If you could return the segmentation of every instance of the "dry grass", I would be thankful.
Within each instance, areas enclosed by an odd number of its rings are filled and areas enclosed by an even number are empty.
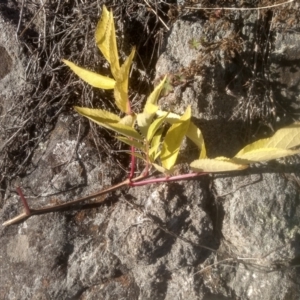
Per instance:
[[[134,106],[140,106],[145,96],[151,89],[155,63],[159,54],[163,35],[166,30],[164,24],[170,22],[167,13],[172,1],[139,1],[129,0],[120,2],[115,0],[107,1],[79,1],[75,0],[65,1],[55,0],[51,1],[45,0],[20,1],[17,3],[10,3],[0,7],[0,12],[7,20],[14,22],[17,28],[16,32],[20,45],[28,56],[25,79],[31,88],[14,98],[12,107],[2,119],[1,124],[1,133],[5,141],[1,154],[0,171],[0,185],[2,192],[6,189],[8,182],[17,176],[23,176],[34,168],[31,163],[32,156],[39,143],[44,142],[55,125],[59,114],[71,114],[73,104],[92,107],[102,107],[109,110],[115,110],[112,99],[112,93],[95,89],[82,82],[61,63],[61,58],[66,58],[78,64],[104,74],[110,75],[108,65],[95,46],[94,39],[94,31],[102,9],[103,3],[113,10],[117,27],[117,37],[125,36],[118,40],[121,58],[124,59],[133,45],[137,45],[137,53],[133,70],[131,76],[131,92]],[[91,127],[91,139],[100,153],[111,153],[115,146],[110,139],[110,135],[105,135],[101,138],[96,127]]]

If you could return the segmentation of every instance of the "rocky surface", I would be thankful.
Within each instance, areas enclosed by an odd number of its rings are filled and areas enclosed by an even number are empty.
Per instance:
[[[283,160],[252,166],[249,170],[239,173],[200,177],[196,180],[127,189],[101,197],[106,200],[105,205],[85,207],[33,217],[20,224],[0,229],[0,261],[1,269],[0,292],[4,299],[255,299],[298,299],[300,294],[299,258],[300,254],[300,187],[299,156]],[[210,156],[221,155],[231,156],[248,141],[271,133],[270,129],[299,119],[299,68],[297,64],[300,58],[299,22],[282,26],[282,11],[276,10],[273,15],[254,12],[228,12],[225,16],[212,13],[190,13],[176,20],[166,38],[164,51],[157,64],[157,78],[169,73],[170,90],[161,101],[163,108],[182,113],[188,104],[192,104],[194,120],[202,129]],[[4,199],[0,214],[1,223],[20,212],[19,198],[14,191],[14,185],[20,185],[31,206],[36,207],[63,202],[94,192],[110,185],[121,177],[118,166],[101,157],[87,133],[87,123],[74,113],[61,113],[55,127],[47,139],[39,143],[31,158],[34,167],[27,174],[14,179],[2,194]],[[6,36],[0,43],[0,55],[5,58],[0,79],[0,84],[17,93],[23,91],[15,83],[24,70],[24,62],[16,57],[17,45],[8,43],[7,35],[14,32],[15,28],[1,20]],[[181,157],[192,159],[196,152],[188,144]],[[4,111],[9,108],[8,97],[1,101]],[[298,4],[291,4],[291,11],[297,11]],[[256,56],[253,50],[258,43],[259,47]]]

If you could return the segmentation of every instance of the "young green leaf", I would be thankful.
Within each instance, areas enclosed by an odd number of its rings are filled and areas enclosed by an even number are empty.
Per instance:
[[[131,53],[124,63],[121,68],[118,72],[116,76],[116,82],[114,90],[114,95],[117,107],[123,112],[127,114],[130,114],[130,106],[128,98],[128,83],[129,73],[132,62],[135,53],[135,49],[134,47]]]
[[[166,134],[162,147],[160,158],[161,158],[162,165],[165,169],[170,170],[175,165],[176,161],[179,151],[181,143],[189,127],[191,115],[191,108],[189,105],[185,113],[181,117],[178,122],[172,125]]]
[[[118,116],[111,113],[110,112],[99,109],[93,109],[81,107],[74,107],[77,112],[82,115],[88,118],[94,122],[108,129],[110,129],[122,135],[142,141],[143,139],[140,135],[135,129],[130,126],[121,124],[120,122],[120,118]]]
[[[193,161],[190,165],[191,169],[196,172],[223,172],[241,170],[248,168],[248,165],[240,164],[238,164],[229,159],[221,157],[220,158],[210,159],[201,159]]]
[[[63,59],[62,61],[77,75],[83,80],[92,86],[97,88],[106,89],[114,89],[115,85],[115,80],[113,79],[93,72],[80,67],[69,61]]]
[[[174,87],[173,83],[174,84],[173,80],[174,82],[174,77],[172,76],[167,76],[167,77],[164,83],[164,86],[163,86],[161,94],[165,97],[166,96],[170,93],[173,92],[174,88]]]

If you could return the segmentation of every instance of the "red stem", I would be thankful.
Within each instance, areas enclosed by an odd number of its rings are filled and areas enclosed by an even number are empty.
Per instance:
[[[135,168],[135,158],[134,154],[135,150],[134,146],[131,146],[131,166],[129,178],[130,182],[131,182],[132,177],[133,179]]]
[[[134,157],[135,147],[133,146],[131,146],[131,165],[129,179],[128,177],[130,184],[131,182],[131,181],[134,175],[135,167],[135,155]],[[126,114],[130,115],[132,113],[130,100],[128,98],[128,113]]]
[[[29,206],[25,197],[24,196],[20,187],[17,187],[16,189],[18,194],[19,194],[20,197],[25,210],[26,215],[30,215],[31,214]]]
[[[132,182],[131,181],[130,186],[134,187],[135,186],[142,186],[142,185],[158,183],[165,182],[176,181],[189,179],[204,175],[208,174],[206,173],[188,173],[190,174],[185,174],[167,177],[160,178],[156,178],[140,181],[136,182]]]

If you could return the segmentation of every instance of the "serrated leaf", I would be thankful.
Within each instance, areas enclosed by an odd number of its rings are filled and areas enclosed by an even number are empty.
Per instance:
[[[130,106],[128,96],[128,83],[129,73],[132,62],[135,52],[135,48],[133,48],[133,49],[130,55],[129,55],[119,71],[118,72],[116,76],[116,82],[114,90],[114,95],[117,107],[123,112],[127,114],[130,114]]]
[[[119,136],[115,137],[122,142],[127,144],[127,145],[135,147],[136,149],[140,149],[140,150],[144,151],[144,145],[135,140],[127,138],[128,137]]]
[[[245,146],[245,147],[238,152],[235,156],[236,157],[243,155],[248,152],[250,152],[257,149],[265,148],[268,142],[269,142],[269,138],[264,138],[266,139],[261,139]]]
[[[292,148],[300,145],[300,123],[295,123],[291,125],[278,130],[269,140],[269,141],[266,145],[267,148],[272,148],[290,149]]]
[[[296,154],[300,152],[300,150],[292,150],[276,148],[258,148],[260,149],[255,149],[247,152],[245,153],[239,154],[231,159],[237,163],[252,163],[266,161],[279,158],[288,156]]]
[[[95,33],[95,37],[96,43],[99,49],[110,64],[111,71],[115,79],[116,79],[118,73],[120,69],[118,52],[117,47],[114,21],[112,12],[109,12],[104,5],[100,21],[98,22]]]
[[[148,97],[147,99],[147,103],[151,103],[152,104],[157,105],[157,101],[162,90],[164,86],[164,84],[166,80],[167,76],[165,76],[163,80],[159,83]]]
[[[95,109],[83,107],[74,106],[74,109],[80,114],[86,117],[98,117],[104,120],[106,120],[106,122],[113,122],[118,123],[121,119],[119,116],[111,112],[100,109]]]
[[[132,114],[124,116],[122,119],[120,119],[119,123],[125,125],[132,127],[133,127],[134,123],[136,119],[136,115],[135,114]]]
[[[109,25],[110,14],[105,5],[104,4],[102,11],[101,18],[96,27],[95,36],[95,38],[96,44],[101,52],[108,62],[110,63],[109,42],[110,42],[108,37],[110,28],[109,27],[108,29]]]
[[[103,127],[110,129],[122,135],[136,139],[141,141],[143,139],[140,135],[135,129],[130,126],[124,125],[119,123],[120,119],[118,116],[111,113],[110,112],[99,109],[93,109],[81,107],[74,107],[77,112]]]
[[[266,161],[295,154],[300,152],[296,150],[294,151],[289,149],[300,145],[300,123],[296,123],[279,130],[270,138],[262,139],[250,144],[246,146],[235,155],[233,159],[235,162],[242,163],[252,163],[257,162]]]
[[[147,136],[146,138],[148,142],[150,142],[154,135],[160,127],[164,121],[167,116],[167,114],[164,116],[162,116],[153,121],[149,127],[147,134]]]
[[[234,163],[233,161],[229,159],[225,160],[215,159],[201,159],[193,161],[190,165],[191,169],[196,172],[226,172],[231,171],[242,170],[248,168],[248,165]]]
[[[112,10],[110,13],[109,23],[109,27],[110,29],[108,33],[109,33],[109,49],[110,61],[110,65],[111,71],[115,79],[117,80],[117,77],[120,69],[118,52],[117,47],[116,38],[114,21],[113,16]]]
[[[99,49],[107,60],[109,63],[110,58],[109,57],[109,40],[107,36],[107,34],[110,29],[108,28],[109,26],[110,13],[107,9],[105,5],[103,5],[103,7],[101,17],[98,23],[97,24],[95,32],[95,40],[96,44],[99,48]]]
[[[186,134],[187,137],[198,146],[198,147],[200,150],[203,143],[204,143],[203,136],[200,129],[191,121],[190,120],[190,124]],[[173,113],[170,112],[165,120],[167,122],[170,124],[173,124],[177,123],[180,118],[180,115]],[[162,115],[167,112],[160,110],[159,109],[156,113],[157,116],[162,116]]]
[[[173,124],[168,131],[163,142],[160,158],[161,158],[162,165],[165,169],[170,170],[175,165],[176,161],[179,151],[181,143],[189,127],[191,115],[191,108],[189,105],[185,112],[177,123]]]
[[[114,89],[116,83],[114,79],[107,77],[85,69],[80,67],[69,61],[63,59],[62,61],[77,75],[83,80],[92,86],[97,88],[106,89]]]

